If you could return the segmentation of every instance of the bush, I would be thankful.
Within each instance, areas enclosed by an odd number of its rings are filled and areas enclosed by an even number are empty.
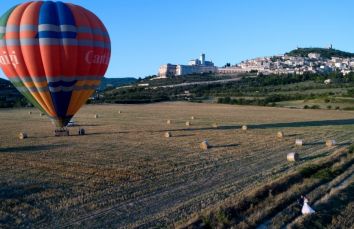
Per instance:
[[[333,173],[331,169],[327,168],[325,169],[323,169],[319,171],[312,175],[313,178],[324,180],[329,180],[333,178],[335,174]]]
[[[354,89],[351,89],[347,90],[347,96],[352,97],[354,97]]]
[[[212,227],[211,218],[210,220],[209,216],[204,216],[202,217],[202,221],[204,224],[204,228],[207,229],[211,229]]]
[[[354,153],[354,144],[353,144],[349,147],[349,151],[347,151],[351,154]]]
[[[329,105],[328,104],[327,109],[332,109],[332,107],[333,106]]]
[[[344,107],[343,110],[347,110],[352,111],[354,110],[354,107]]]
[[[216,218],[219,223],[228,224],[229,222],[229,220],[227,216],[223,210],[219,210],[216,215]]]
[[[305,109],[309,109],[309,107],[310,106],[306,105],[302,108]]]
[[[309,177],[320,168],[319,167],[318,165],[308,165],[308,166],[301,168],[299,172],[300,172],[301,176],[307,178],[305,177]]]
[[[318,105],[313,105],[309,108],[314,109],[320,109],[320,106]]]

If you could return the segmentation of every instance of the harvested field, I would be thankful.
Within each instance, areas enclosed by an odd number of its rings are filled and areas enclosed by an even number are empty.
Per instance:
[[[231,227],[238,228],[255,228],[259,229],[274,228],[335,228],[339,225],[343,228],[350,228],[354,224],[353,211],[349,209],[353,204],[354,197],[351,195],[354,185],[354,154],[344,149],[340,149],[332,154],[309,165],[302,166],[296,170],[273,181],[261,185],[257,188],[241,195],[230,198],[227,202],[199,217],[185,226],[189,228],[218,227],[227,228]],[[315,214],[304,216],[301,215],[302,202],[300,196],[305,194],[311,201],[316,211]]]
[[[0,110],[0,201],[0,228],[23,226],[46,227],[50,226],[101,227],[108,225],[115,227],[132,227],[171,226],[178,222],[183,222],[205,210],[283,175],[295,171],[300,167],[326,157],[341,149],[346,148],[354,141],[354,112],[347,111],[300,110],[264,107],[182,103],[162,103],[146,105],[105,105],[85,106],[75,117],[76,126],[68,129],[73,136],[65,137],[54,137],[53,127],[46,117],[41,117],[38,111],[31,109],[4,109]],[[288,163],[285,156],[290,152],[297,152],[300,156],[300,162]],[[207,139],[212,148],[205,151],[199,148],[199,143]],[[326,139],[336,139],[336,145],[327,148],[325,144]],[[299,147],[294,146],[295,139],[303,139],[305,144]],[[193,126],[185,126],[186,120],[194,115]],[[22,140],[18,139],[19,132],[27,132],[28,138]],[[280,140],[276,135],[278,131],[283,131],[287,134]],[[85,128],[85,136],[78,135],[79,128]],[[171,132],[171,138],[162,137],[166,131]],[[214,122],[223,123],[216,128],[211,127]],[[241,126],[246,124],[249,129],[243,132]],[[165,120],[171,120],[171,124],[167,124]],[[99,118],[95,119],[95,114],[99,114]]]

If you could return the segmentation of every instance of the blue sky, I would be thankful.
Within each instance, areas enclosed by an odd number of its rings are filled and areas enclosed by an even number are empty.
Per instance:
[[[334,48],[354,53],[354,1],[349,0],[206,0],[84,0],[70,1],[92,11],[101,18],[110,33],[112,45],[112,59],[106,77],[142,77],[156,73],[160,65],[166,63],[178,63],[183,64],[192,58],[197,58],[202,52],[206,53],[206,60],[212,60],[217,66],[221,66],[228,62],[233,64],[248,58],[280,54],[298,47],[323,47],[333,44]],[[4,0],[0,2],[2,12],[14,5],[26,1],[12,0]]]

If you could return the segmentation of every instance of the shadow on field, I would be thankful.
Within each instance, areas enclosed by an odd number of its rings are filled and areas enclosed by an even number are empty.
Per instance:
[[[302,134],[288,134],[285,136],[290,137],[300,136]]]
[[[52,150],[53,148],[57,148],[62,147],[67,145],[38,145],[36,146],[22,146],[14,147],[0,148],[0,153],[24,153],[28,152],[29,153],[33,153],[45,150]]]
[[[70,132],[70,136],[73,137],[91,136],[98,135],[108,135],[117,134],[121,134],[124,132],[118,132],[120,131],[115,132],[111,131],[112,132],[89,132],[87,133],[86,131],[85,135],[80,135],[77,133],[72,132],[74,133],[72,135]]]
[[[318,141],[316,142],[307,142],[306,144],[306,142],[302,145],[307,146],[314,146],[321,145],[325,145],[325,142],[323,141]]]
[[[308,161],[316,159],[325,157],[329,155],[330,155],[330,151],[329,153],[328,151],[320,154],[309,156],[302,158],[301,157],[301,161]]]
[[[253,128],[263,129],[270,128],[276,128],[295,127],[312,127],[327,126],[336,125],[334,126],[341,125],[354,125],[354,119],[342,119],[340,120],[331,120],[311,121],[298,122],[284,123],[279,123],[261,124],[251,125],[248,127]]]
[[[183,134],[179,135],[173,135],[174,138],[185,137],[195,136],[195,134]]]
[[[221,148],[236,147],[240,145],[238,144],[226,144],[224,145],[211,145],[211,148]]]
[[[353,125],[354,125],[354,119],[343,119],[339,120],[332,120],[310,121],[296,122],[280,123],[276,123],[256,124],[252,124],[246,126],[250,129],[258,129],[279,128],[304,127],[310,127],[331,126]],[[241,125],[235,125],[231,126],[220,126],[217,128],[210,127],[200,128],[193,128],[195,127],[187,128],[176,129],[162,130],[165,131],[183,131],[212,130],[216,131],[221,130],[226,130],[241,129]]]
[[[0,199],[4,200],[5,199],[20,199],[33,194],[39,193],[45,190],[45,186],[44,188],[43,185],[34,184],[20,185],[10,185],[7,183],[0,183]]]
[[[76,124],[72,126],[75,127],[95,127],[102,126],[104,125],[96,124]]]
[[[342,142],[344,143],[335,144],[338,146],[349,146],[353,143],[351,142]]]

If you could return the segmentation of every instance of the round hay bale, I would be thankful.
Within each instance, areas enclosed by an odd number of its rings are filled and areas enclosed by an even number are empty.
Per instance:
[[[218,124],[217,123],[213,123],[212,126],[214,128],[218,128]]]
[[[121,114],[122,112],[123,111],[119,110],[118,113]]]
[[[40,115],[40,117],[44,116],[45,114],[41,112]]]
[[[334,140],[326,140],[326,145],[327,147],[331,147],[336,145],[336,141]]]
[[[22,139],[20,140],[24,139],[28,138],[28,137],[27,133],[21,132],[19,134],[19,139]]]
[[[291,162],[295,162],[299,160],[299,155],[295,152],[290,152],[292,153],[288,153],[287,156],[287,161]]]
[[[191,120],[194,120],[196,118],[193,116],[191,116]]]
[[[28,114],[31,115],[32,113],[33,112],[29,111]]]
[[[96,114],[95,113],[94,118],[98,119],[96,118],[99,118],[99,116],[100,115]]]
[[[171,120],[167,120],[166,122],[167,124],[171,124]]]
[[[186,124],[186,126],[191,126],[193,124],[191,122],[187,121]]]
[[[245,131],[249,128],[245,125],[244,125],[240,128]]]
[[[282,131],[278,131],[277,134],[277,138],[283,138],[284,137],[284,133]]]
[[[78,132],[79,135],[85,135],[85,129],[84,128],[80,128]]]
[[[172,137],[172,136],[171,132],[167,131],[169,132],[165,132],[165,137],[168,138]]]
[[[206,150],[210,148],[210,146],[207,140],[204,141],[200,143],[200,147],[202,150]]]
[[[301,139],[296,139],[295,141],[295,145],[298,146],[302,146],[303,144],[303,140]]]

